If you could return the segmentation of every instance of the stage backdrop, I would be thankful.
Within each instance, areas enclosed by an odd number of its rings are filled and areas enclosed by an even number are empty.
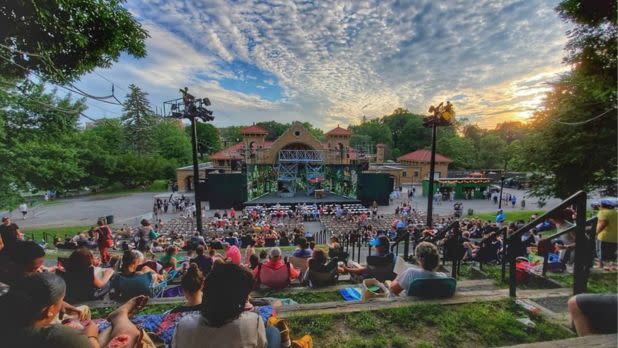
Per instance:
[[[358,199],[365,205],[371,205],[375,201],[380,205],[389,205],[389,196],[393,189],[394,182],[392,177],[387,173],[361,173],[359,177],[358,186]]]

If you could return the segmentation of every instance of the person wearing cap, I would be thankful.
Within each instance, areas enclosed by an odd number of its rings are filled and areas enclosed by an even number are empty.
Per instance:
[[[224,249],[225,254],[224,261],[234,263],[232,264],[240,265],[241,263],[241,253],[238,247],[227,242],[223,242],[222,244]]]
[[[618,215],[611,200],[607,199],[602,199],[600,203],[600,207],[597,215],[598,219],[597,226],[597,238],[600,242],[600,260],[599,265],[602,269],[605,263],[609,263],[609,267],[604,269],[610,271],[615,271],[616,269],[615,261],[618,244]]]
[[[370,245],[375,247],[375,252],[371,254],[371,256],[384,257],[389,255],[390,241],[386,235],[380,235],[380,236],[370,241]],[[344,271],[351,274],[362,275],[368,273],[368,267],[363,267],[359,264],[353,261],[348,261],[350,267],[346,266],[343,267]]]
[[[0,252],[7,252],[13,249],[17,241],[21,239],[21,233],[18,226],[14,223],[12,223],[10,217],[4,216],[2,219],[2,223],[0,226],[0,238],[2,242],[3,246],[0,250]]]

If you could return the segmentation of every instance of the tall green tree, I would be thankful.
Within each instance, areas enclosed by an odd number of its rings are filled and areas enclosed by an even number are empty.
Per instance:
[[[538,196],[555,196],[564,198],[579,190],[605,189],[611,194],[616,194],[617,162],[617,125],[616,121],[617,49],[618,28],[615,1],[607,0],[591,1],[565,0],[558,5],[557,10],[561,17],[573,27],[568,34],[566,63],[574,68],[563,76],[547,94],[542,110],[534,115],[532,125],[535,131],[532,141],[524,141],[523,151],[527,156],[529,170],[534,171],[533,193]]]
[[[153,127],[153,135],[156,140],[155,145],[156,153],[161,156],[161,157],[174,162],[177,166],[185,165],[191,162],[192,154],[192,149],[189,135],[181,128],[175,120],[162,120]]]
[[[202,160],[205,154],[211,154],[221,149],[221,146],[219,132],[216,127],[211,124],[198,122],[196,128],[197,126],[197,134],[198,152]],[[190,135],[191,129],[189,125],[186,129],[186,133]]]
[[[17,0],[0,2],[0,22],[2,22],[2,37],[0,44],[8,47],[0,47],[1,54],[25,69],[0,59],[0,70],[6,76],[26,78],[32,71],[39,73],[44,79],[56,82],[65,82],[77,79],[83,74],[91,71],[98,67],[108,67],[117,60],[122,53],[127,53],[135,57],[142,57],[146,54],[144,41],[149,36],[127,9],[122,6],[123,0],[84,0],[76,1],[60,0],[34,1]],[[30,53],[25,55],[20,52]]]
[[[154,139],[153,128],[158,120],[151,109],[150,104],[147,98],[147,93],[143,92],[140,88],[133,84],[129,85],[129,91],[123,104],[123,114],[122,119],[128,143],[139,154],[145,154],[154,150]]]

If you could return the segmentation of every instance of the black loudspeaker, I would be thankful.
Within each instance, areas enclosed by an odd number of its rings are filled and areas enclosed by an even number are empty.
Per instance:
[[[208,199],[211,209],[228,209],[232,207],[236,209],[242,209],[244,203],[247,199],[247,176],[241,173],[233,173],[217,174],[213,173],[208,177],[207,186]]]
[[[394,178],[387,173],[360,173],[358,181],[358,199],[365,205],[371,205],[375,201],[380,205],[389,205],[389,196],[392,191],[394,183]]]
[[[207,185],[208,179],[208,175],[205,180],[201,180],[199,181],[197,189],[195,191],[196,198],[200,200],[201,202],[208,201],[208,183]]]

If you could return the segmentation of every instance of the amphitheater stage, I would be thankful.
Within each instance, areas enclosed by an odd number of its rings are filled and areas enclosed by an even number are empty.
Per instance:
[[[278,204],[285,205],[295,205],[304,203],[307,204],[350,204],[361,203],[360,200],[346,197],[326,191],[322,198],[316,198],[313,196],[308,196],[304,193],[298,192],[292,197],[286,198],[278,196],[278,193],[274,192],[269,193],[255,199],[242,203],[246,206],[256,206],[254,205],[269,206]]]

